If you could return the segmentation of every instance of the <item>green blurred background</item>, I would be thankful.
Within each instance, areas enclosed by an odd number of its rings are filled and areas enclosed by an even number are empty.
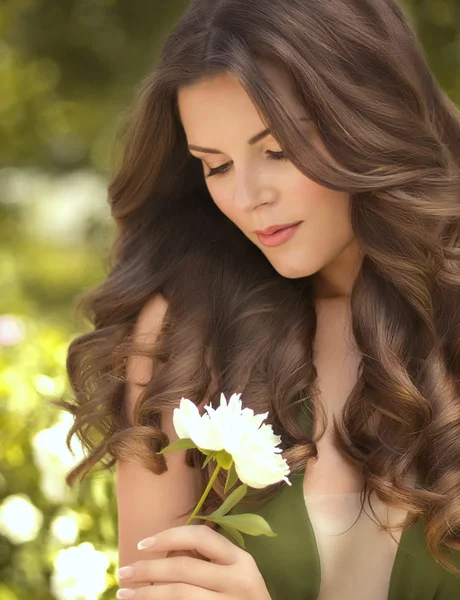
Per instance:
[[[114,233],[107,202],[107,181],[112,169],[114,133],[142,78],[147,74],[170,27],[188,4],[185,0],[15,0],[0,3],[0,442],[0,600],[92,600],[116,597],[117,523],[114,474],[97,473],[73,489],[67,488],[63,476],[82,454],[74,437],[74,456],[65,448],[65,437],[70,425],[70,416],[50,407],[49,400],[69,391],[65,370],[65,358],[69,341],[89,328],[89,323],[79,321],[74,313],[76,297],[105,278],[108,253]],[[405,0],[405,4],[436,77],[451,98],[460,105],[460,0]]]

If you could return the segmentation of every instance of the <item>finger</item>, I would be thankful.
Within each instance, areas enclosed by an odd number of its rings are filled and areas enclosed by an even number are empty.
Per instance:
[[[224,587],[228,576],[228,568],[221,565],[213,564],[205,561],[187,556],[179,556],[171,558],[137,561],[131,565],[132,569],[132,574],[129,578],[129,583],[144,583],[151,582],[154,584],[161,583],[183,583],[200,587],[209,590],[219,592],[224,591]],[[128,580],[126,579],[120,579],[120,583]]]
[[[185,525],[168,529],[158,533],[153,537],[148,540],[154,540],[154,544],[145,549],[158,552],[171,551],[195,550],[205,557],[218,564],[223,565],[228,565],[236,563],[245,551],[238,547],[218,532],[204,525]]]
[[[171,584],[137,588],[134,596],[117,595],[117,598],[132,598],[135,600],[175,600],[178,598],[187,598],[187,600],[222,600],[222,596],[215,592],[203,589],[203,588],[180,583],[173,583]]]
[[[199,558],[199,559],[208,561],[210,559],[208,559],[195,550],[189,551],[178,551],[172,550],[174,551],[170,551],[166,552],[164,558],[167,558],[175,556],[189,556],[195,558]]]

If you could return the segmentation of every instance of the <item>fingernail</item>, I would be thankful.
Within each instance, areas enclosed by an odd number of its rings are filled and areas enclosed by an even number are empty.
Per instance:
[[[151,537],[140,541],[138,544],[138,548],[139,550],[149,548],[155,544],[156,539],[155,537]]]
[[[134,571],[133,567],[131,566],[128,566],[120,568],[117,571],[117,576],[120,578],[128,578],[132,576]]]
[[[135,593],[136,593],[135,590],[131,589],[123,588],[124,589],[119,589],[116,594],[116,598],[119,599],[124,600],[128,600],[134,597]]]

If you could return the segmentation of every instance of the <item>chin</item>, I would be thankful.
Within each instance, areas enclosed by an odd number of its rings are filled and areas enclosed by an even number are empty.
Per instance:
[[[307,277],[313,275],[319,270],[315,268],[309,268],[304,265],[289,264],[277,265],[272,263],[272,265],[279,274],[283,277],[290,279],[295,279]]]

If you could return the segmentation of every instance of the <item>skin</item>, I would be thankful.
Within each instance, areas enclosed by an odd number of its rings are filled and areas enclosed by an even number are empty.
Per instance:
[[[255,562],[251,555],[206,525],[185,525],[165,530],[144,541],[155,540],[154,545],[144,549],[146,560],[137,562],[132,565],[132,574],[120,581],[135,584],[152,582],[153,586],[147,584],[135,590],[127,587],[121,588],[117,594],[117,598],[136,598],[136,600],[176,600],[181,597],[191,600],[270,600],[270,596]],[[148,560],[152,550],[169,552],[180,549],[203,556],[197,559],[189,555]]]
[[[318,324],[314,345],[314,360],[321,392],[319,400],[327,407],[329,423],[331,414],[340,411],[356,381],[359,356],[350,328],[349,296],[362,260],[360,248],[351,226],[349,194],[328,189],[307,178],[288,160],[271,160],[268,152],[282,152],[275,138],[269,134],[250,146],[248,140],[266,128],[257,111],[241,85],[230,76],[222,75],[178,90],[179,113],[189,145],[218,149],[218,153],[204,152],[191,148],[190,153],[202,162],[203,174],[210,194],[217,207],[260,249],[279,274],[287,278],[313,276]],[[173,600],[182,593],[191,600],[270,600],[263,578],[250,554],[207,526],[199,525],[172,528],[156,534],[155,550],[168,552],[167,558],[151,558],[152,549],[146,549],[146,560],[133,563],[133,574],[127,579],[120,579],[125,592],[118,597],[128,597],[128,590],[135,593],[136,600]],[[340,472],[341,489],[334,489],[335,494],[360,491],[363,480],[353,467],[331,450],[328,431],[318,444],[319,459],[307,466],[304,483],[304,492],[331,493],[334,467]],[[261,244],[254,230],[303,220],[294,237],[282,245],[270,248]],[[286,104],[301,118],[307,115],[298,103],[288,78],[273,67],[265,66],[266,72]],[[328,153],[310,120],[301,124],[323,152]],[[223,173],[208,177],[210,169],[224,166]]]
[[[348,296],[361,259],[350,219],[350,195],[321,186],[304,175],[288,159],[272,160],[268,152],[279,152],[283,150],[272,135],[268,135],[253,145],[247,144],[250,138],[265,129],[259,113],[242,86],[228,74],[219,76],[178,90],[178,108],[189,145],[221,150],[218,154],[190,149],[190,153],[202,162],[205,179],[210,195],[217,206],[263,253],[277,271],[284,277],[293,278],[315,275],[318,297]],[[303,220],[294,237],[280,246],[270,247],[263,246],[254,231],[271,225],[290,223]],[[283,72],[270,65],[263,68],[285,102],[299,118],[308,116],[296,99],[290,81]],[[311,121],[301,123],[306,135],[311,136],[322,152],[327,153]],[[224,166],[224,172],[209,176],[210,169]]]

